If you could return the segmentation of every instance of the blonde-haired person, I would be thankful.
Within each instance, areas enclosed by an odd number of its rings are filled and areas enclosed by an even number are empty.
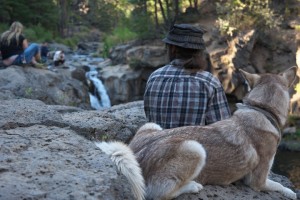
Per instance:
[[[23,26],[20,22],[16,21],[11,24],[10,29],[2,33],[0,40],[0,49],[2,57],[3,63],[3,64],[7,66],[14,65],[33,64],[32,65],[40,68],[44,66],[36,61],[40,59],[40,49],[38,44],[34,43],[32,43],[29,45],[27,40],[23,34],[23,30],[24,28]]]

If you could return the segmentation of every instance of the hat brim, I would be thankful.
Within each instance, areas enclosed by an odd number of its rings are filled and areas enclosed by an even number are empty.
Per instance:
[[[205,45],[194,44],[189,42],[190,43],[184,42],[178,42],[167,39],[169,38],[164,38],[162,41],[168,44],[169,44],[185,48],[190,49],[194,49],[203,50],[205,49]]]

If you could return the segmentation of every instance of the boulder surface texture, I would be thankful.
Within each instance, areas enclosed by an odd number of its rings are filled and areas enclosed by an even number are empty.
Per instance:
[[[40,100],[22,99],[13,99],[9,100],[0,100],[0,199],[6,200],[27,199],[87,199],[116,200],[133,199],[128,182],[124,176],[118,172],[115,166],[108,157],[94,145],[94,141],[105,140],[118,140],[128,143],[140,126],[146,122],[142,101],[138,101],[119,105],[103,111],[89,111],[74,107],[68,106],[47,105]],[[282,195],[276,192],[256,192],[242,184],[237,183],[229,186],[205,186],[199,194],[189,194],[181,195],[177,200],[200,199],[205,200],[212,199],[221,200],[265,199],[263,200],[285,199]],[[272,174],[272,178],[289,187],[293,186],[286,177]]]

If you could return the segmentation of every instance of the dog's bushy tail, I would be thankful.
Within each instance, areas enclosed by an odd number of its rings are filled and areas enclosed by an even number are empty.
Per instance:
[[[116,164],[117,168],[128,180],[131,186],[133,194],[137,200],[144,200],[145,188],[145,184],[144,179],[142,175],[142,171],[132,151],[128,146],[123,143],[119,142],[99,142],[95,143],[95,145],[108,155],[109,155],[112,161]]]

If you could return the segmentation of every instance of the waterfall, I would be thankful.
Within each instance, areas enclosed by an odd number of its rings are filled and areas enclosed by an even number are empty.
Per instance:
[[[86,72],[86,78],[91,81],[92,87],[93,88],[92,92],[89,92],[90,99],[91,105],[94,109],[98,110],[111,107],[111,104],[110,99],[104,86],[101,80],[97,78],[98,72],[96,71],[90,71]]]

